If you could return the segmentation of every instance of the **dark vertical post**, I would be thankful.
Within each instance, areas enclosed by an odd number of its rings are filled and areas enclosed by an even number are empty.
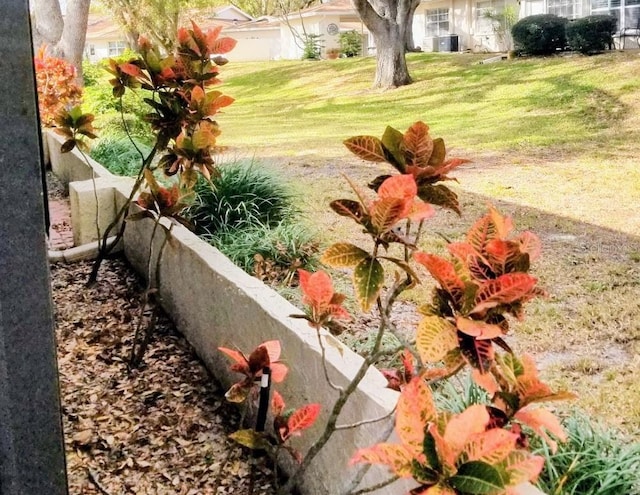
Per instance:
[[[0,127],[0,494],[5,495],[62,495],[67,493],[64,452],[60,413],[60,405],[54,340],[52,307],[47,256],[40,157],[39,126],[37,115],[28,2],[24,0],[3,0],[0,18]]]

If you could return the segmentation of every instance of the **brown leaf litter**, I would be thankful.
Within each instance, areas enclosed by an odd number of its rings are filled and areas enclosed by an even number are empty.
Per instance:
[[[104,261],[97,285],[88,289],[85,285],[91,266],[90,262],[52,266],[52,285],[55,308],[62,409],[70,494],[87,494],[176,494],[185,495],[208,494],[250,494],[251,454],[228,439],[228,435],[238,429],[239,415],[225,400],[223,394],[183,336],[179,335],[166,315],[161,315],[141,368],[130,372],[127,363],[135,324],[139,316],[142,293],[140,282],[123,259]],[[253,494],[258,495],[274,494],[271,471],[261,459],[256,464]]]

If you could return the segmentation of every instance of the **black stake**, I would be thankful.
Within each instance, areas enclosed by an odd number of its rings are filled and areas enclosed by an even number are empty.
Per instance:
[[[257,433],[261,433],[265,431],[265,427],[269,405],[271,380],[270,379],[270,367],[267,366],[263,367],[260,383],[259,402],[255,430]],[[253,495],[255,480],[255,470],[258,455],[262,452],[260,449],[253,449],[252,454],[249,485],[249,495]]]

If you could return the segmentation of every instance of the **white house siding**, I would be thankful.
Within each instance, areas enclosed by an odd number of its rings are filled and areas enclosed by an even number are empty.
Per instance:
[[[278,27],[267,29],[254,29],[236,30],[230,29],[224,30],[224,35],[236,39],[237,43],[235,48],[228,54],[227,58],[231,61],[262,61],[275,60],[281,58],[281,48],[280,31]]]

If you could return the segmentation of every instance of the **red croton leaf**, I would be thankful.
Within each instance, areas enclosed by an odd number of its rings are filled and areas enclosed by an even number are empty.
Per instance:
[[[312,426],[319,416],[321,409],[321,405],[317,403],[309,404],[302,407],[293,412],[289,418],[287,423],[288,429],[288,435],[300,434],[298,433]]]
[[[486,310],[497,306],[501,304],[512,304],[520,301],[524,298],[526,300],[535,287],[538,279],[525,273],[508,273],[501,276],[494,280],[487,281],[481,286],[476,295],[474,308],[471,313],[481,313]]]
[[[210,52],[213,54],[225,54],[233,50],[238,42],[234,39],[229,37],[224,37],[218,39],[210,45]]]
[[[231,349],[224,347],[218,347],[218,350],[225,354],[234,361],[235,365],[237,365],[248,372],[249,370],[248,361],[244,354],[239,351]],[[245,371],[240,371],[244,373]]]
[[[424,266],[445,291],[451,295],[456,301],[460,301],[465,289],[465,285],[456,272],[454,265],[447,260],[438,256],[416,251],[413,256],[416,261]]]

